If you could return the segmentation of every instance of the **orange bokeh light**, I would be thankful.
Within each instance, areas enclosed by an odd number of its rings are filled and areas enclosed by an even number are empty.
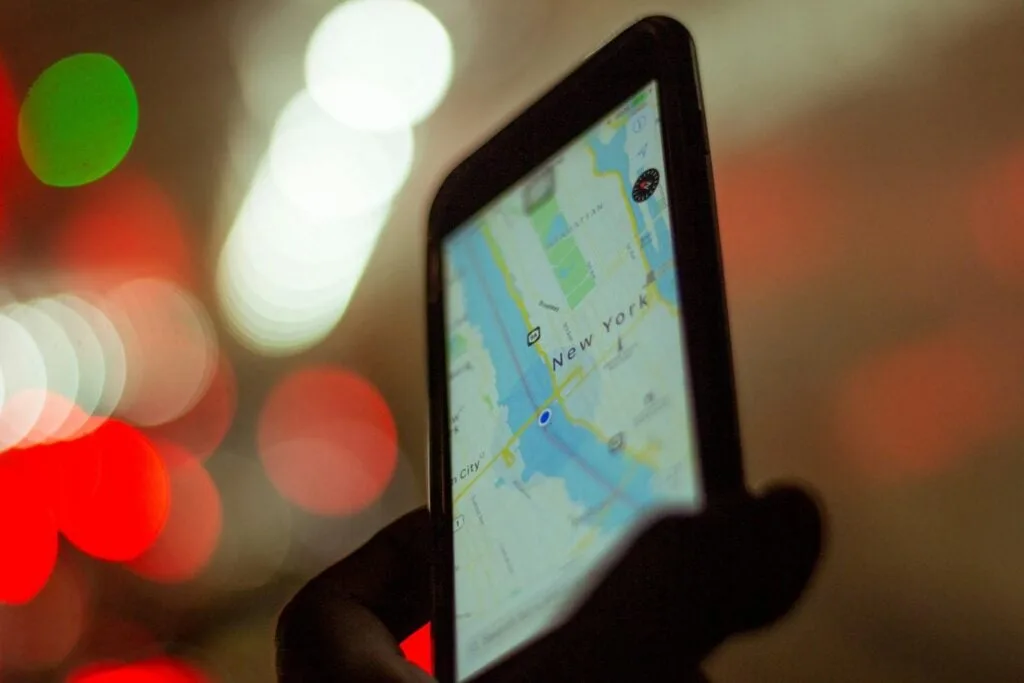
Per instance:
[[[81,550],[99,559],[124,562],[138,557],[156,542],[167,520],[170,503],[170,483],[166,467],[154,447],[139,430],[116,420],[107,420],[93,432],[77,440],[63,444],[59,465],[60,493],[58,504],[58,521],[63,534]]]
[[[768,151],[760,153],[738,155],[717,165],[715,176],[718,213],[724,262],[731,295],[736,294],[742,299],[774,293],[800,283],[827,270],[836,251],[835,234],[827,230],[824,199],[829,193],[807,163],[782,152]]]
[[[401,649],[406,658],[424,670],[429,674],[433,674],[432,640],[431,631],[431,625],[429,622],[415,632],[401,643]]]
[[[169,658],[156,658],[151,660],[128,664],[117,664],[113,663],[88,666],[72,674],[67,678],[67,683],[211,683],[211,678],[197,668],[187,663]]]
[[[36,472],[23,466],[28,462],[16,463],[11,453],[2,453],[0,457],[0,558],[0,603],[22,605],[32,601],[45,587],[55,567],[58,551],[57,527],[54,517],[41,493],[42,478],[35,479]]]
[[[1013,418],[1014,404],[1019,403],[1019,387],[1003,378],[1009,356],[995,344],[987,343],[980,336],[953,330],[905,344],[868,359],[849,374],[840,389],[838,409],[840,438],[867,474],[881,480],[895,480],[908,475],[928,474],[945,469],[997,434]]]
[[[170,508],[167,522],[155,544],[138,557],[127,564],[130,569],[143,577],[162,583],[179,583],[195,578],[210,561],[219,540],[223,521],[220,495],[211,477],[199,460],[182,447],[165,441],[156,444],[170,476],[171,490]]]
[[[26,605],[0,609],[0,650],[3,654],[5,665],[15,669],[30,671],[51,668],[63,662],[77,645],[82,635],[87,619],[88,598],[84,581],[77,571],[65,564],[60,563],[42,592]]]
[[[1024,142],[995,164],[984,174],[975,194],[972,208],[971,225],[976,239],[981,260],[999,278],[1009,283],[1024,284]]]
[[[58,267],[66,272],[111,284],[137,278],[158,278],[189,287],[194,283],[194,267],[192,253],[181,217],[173,201],[156,182],[142,174],[129,171],[117,171],[102,181],[82,190],[82,200],[73,210],[71,217],[55,241],[55,260]]]
[[[284,496],[306,510],[322,515],[342,515],[359,512],[378,499],[391,480],[397,465],[397,433],[394,420],[385,400],[370,383],[353,373],[337,368],[324,366],[302,370],[287,377],[270,394],[260,416],[258,430],[258,451],[270,479]]]
[[[221,358],[216,372],[206,392],[196,405],[178,419],[159,426],[146,429],[146,433],[156,440],[164,440],[180,444],[196,457],[202,460],[209,458],[217,449],[225,437],[233,421],[237,405],[237,385],[235,373],[229,360],[225,354],[221,354]]]

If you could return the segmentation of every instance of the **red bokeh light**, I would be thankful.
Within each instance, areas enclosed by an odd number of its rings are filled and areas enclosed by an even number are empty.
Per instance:
[[[60,460],[60,494],[57,520],[64,535],[81,550],[99,559],[124,562],[136,558],[155,543],[167,519],[170,502],[170,482],[163,461],[147,438],[137,429],[115,420],[107,420],[93,432],[77,440],[63,444]]]
[[[1024,142],[985,173],[975,195],[972,207],[971,225],[978,245],[979,255],[984,264],[998,277],[1008,282],[1019,284],[1024,282]]]
[[[3,654],[5,665],[11,668],[30,671],[51,668],[61,663],[72,651],[80,640],[86,621],[88,600],[85,583],[79,573],[65,564],[60,564],[42,592],[24,606],[0,609],[0,650]]]
[[[191,250],[181,218],[173,202],[156,182],[141,174],[125,171],[117,171],[100,183],[96,183],[82,190],[82,201],[74,208],[71,218],[57,237],[55,258],[57,267],[69,273],[98,279],[103,282],[114,283],[144,277],[163,279],[188,287],[194,283],[194,267]]]
[[[20,157],[17,127],[18,129],[19,104],[13,83],[4,64],[0,60],[0,183],[9,178],[9,173],[15,165],[14,161]],[[0,188],[5,187],[1,183]]]
[[[829,192],[809,164],[781,151],[766,152],[736,156],[716,166],[716,194],[724,262],[731,295],[735,293],[742,299],[774,293],[802,282],[827,270],[836,251],[835,233],[828,231],[826,207],[824,201]]]
[[[318,367],[299,371],[289,376],[271,392],[260,416],[258,431],[258,449],[269,477],[285,498],[312,512],[327,515],[350,514],[362,510],[379,498],[393,476],[397,463],[397,435],[395,423],[385,400],[373,386],[356,374],[333,367]]]
[[[36,478],[38,472],[32,469],[28,460],[18,462],[25,454],[2,453],[0,457],[0,558],[0,603],[23,605],[37,596],[49,580],[57,561],[57,526],[46,500],[42,495],[42,478]]]
[[[406,658],[430,674],[433,674],[431,625],[429,622],[418,630],[401,643],[401,648]]]
[[[14,479],[20,489],[53,513],[54,522],[56,525],[55,504],[57,498],[56,479],[57,456],[58,446],[41,445],[28,448],[11,449],[0,454],[0,484],[7,479]]]
[[[1020,390],[1019,383],[1004,381],[1005,368],[1020,364],[1002,362],[1011,356],[980,336],[953,329],[929,338],[907,343],[866,360],[846,377],[839,394],[839,422],[840,438],[867,474],[882,480],[893,480],[908,475],[927,474],[945,469],[995,435],[1012,419]]]
[[[137,663],[125,664],[110,663],[93,665],[80,670],[68,676],[67,683],[211,683],[211,678],[191,664],[168,658],[158,658]]]
[[[20,159],[17,131],[19,109],[18,100],[12,83],[2,62],[0,62],[0,254],[4,253],[9,235],[9,226],[7,220],[7,205],[13,192],[11,185],[14,172]]]
[[[227,355],[222,354],[218,368],[207,391],[196,405],[180,418],[169,423],[148,429],[146,433],[156,440],[165,440],[182,445],[197,458],[204,460],[211,456],[220,445],[232,424],[237,404],[237,386],[235,374]]]
[[[137,558],[128,563],[128,567],[137,574],[158,582],[167,583],[184,582],[196,577],[208,563],[217,547],[222,527],[222,507],[219,493],[211,477],[200,461],[183,448],[172,443],[162,442],[156,444],[170,476],[171,492],[169,517],[156,543]]]

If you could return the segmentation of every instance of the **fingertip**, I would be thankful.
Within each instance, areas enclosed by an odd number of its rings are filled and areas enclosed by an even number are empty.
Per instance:
[[[743,581],[750,592],[747,628],[757,628],[777,620],[789,611],[805,592],[823,552],[825,532],[823,507],[816,495],[806,488],[794,485],[776,485],[755,498],[755,504],[750,511],[750,519],[754,533],[747,537],[753,547],[750,556],[754,571]]]
[[[770,486],[757,500],[757,506],[764,521],[778,529],[784,530],[792,545],[801,547],[810,560],[820,556],[823,549],[826,535],[825,508],[822,499],[811,488],[790,484]]]

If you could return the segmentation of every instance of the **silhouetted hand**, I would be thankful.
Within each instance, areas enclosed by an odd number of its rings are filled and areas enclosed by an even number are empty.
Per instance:
[[[803,592],[822,549],[822,523],[817,506],[807,494],[795,488],[780,488],[758,497],[745,497],[711,508],[696,517],[670,516],[653,523],[639,538],[565,625],[526,649],[483,680],[543,682],[632,681],[700,681],[699,663],[728,636],[768,625],[786,613]],[[395,521],[348,558],[324,572],[303,588],[282,613],[278,626],[278,669],[281,683],[388,683],[430,681],[430,677],[404,658],[398,643],[428,621],[431,610],[430,568],[431,528],[427,511],[421,508]]]

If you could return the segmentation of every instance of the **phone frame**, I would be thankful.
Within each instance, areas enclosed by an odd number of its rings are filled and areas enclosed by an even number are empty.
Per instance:
[[[456,658],[454,599],[454,568],[450,470],[450,418],[443,279],[444,268],[443,239],[516,183],[533,172],[652,81],[657,81],[665,164],[663,176],[670,200],[668,207],[683,314],[686,359],[692,388],[697,450],[706,502],[744,491],[741,444],[726,301],[707,131],[694,41],[688,30],[673,18],[652,15],[633,24],[594,53],[561,82],[517,116],[450,173],[439,188],[429,214],[427,249],[427,298],[429,410],[429,500],[435,539],[433,639],[435,676],[443,683],[454,681]]]

